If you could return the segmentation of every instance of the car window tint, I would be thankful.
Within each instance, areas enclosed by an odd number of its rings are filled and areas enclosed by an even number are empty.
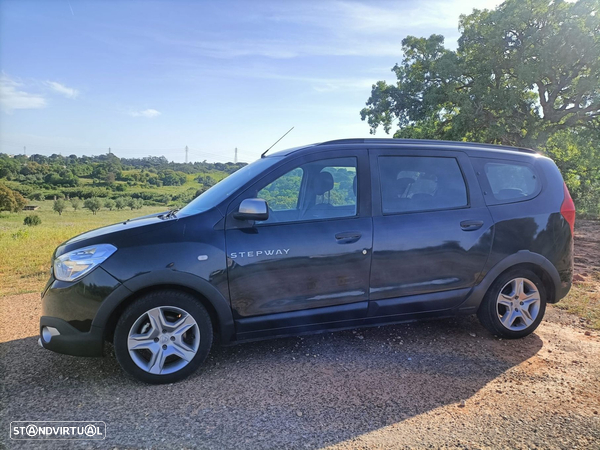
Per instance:
[[[505,163],[495,162],[487,162],[484,166],[484,171],[491,189],[492,194],[496,200],[501,202],[522,200],[532,196],[538,191],[538,182],[534,172],[529,166],[510,162]]]
[[[356,182],[357,170],[357,158],[337,158],[311,162],[298,167],[288,172],[265,186],[258,191],[257,197],[266,200],[270,211],[269,220],[258,223],[283,223],[287,222],[355,216],[357,212]]]
[[[380,156],[379,161],[380,180],[383,214],[389,214],[454,208],[467,206],[468,202],[466,186],[456,158],[438,157],[400,156]]]

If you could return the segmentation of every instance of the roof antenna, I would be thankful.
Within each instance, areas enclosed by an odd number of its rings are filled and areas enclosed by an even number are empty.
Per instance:
[[[290,132],[294,129],[294,126],[289,130],[274,143],[274,144],[261,154],[261,158],[264,158],[267,152],[272,148],[280,141]]]

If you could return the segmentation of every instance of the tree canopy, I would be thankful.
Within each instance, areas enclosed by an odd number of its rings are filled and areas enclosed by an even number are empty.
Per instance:
[[[474,10],[472,14],[461,16],[459,26],[461,34],[457,50],[445,49],[443,35],[433,35],[428,38],[407,37],[402,42],[403,60],[392,69],[398,80],[394,86],[381,80],[374,85],[366,106],[361,112],[362,119],[367,120],[373,134],[381,125],[388,134],[396,120],[399,127],[395,137],[450,139],[533,146],[560,130],[588,129],[597,130],[600,124],[600,2],[596,0],[580,0],[573,3],[562,0],[509,0],[493,10]]]

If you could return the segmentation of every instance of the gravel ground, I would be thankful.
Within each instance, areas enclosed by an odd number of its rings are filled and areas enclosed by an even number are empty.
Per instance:
[[[36,335],[40,301],[37,293],[0,298],[0,347],[2,390],[0,421],[0,447],[31,448],[31,442],[9,441],[9,422],[16,420],[101,420],[107,423],[106,441],[55,441],[35,442],[41,448],[278,448],[469,448],[600,448],[600,335],[580,326],[580,319],[553,308],[536,333],[522,340],[508,341],[492,337],[472,318],[452,319],[291,338],[214,349],[203,370],[191,378],[173,385],[147,386],[125,377],[113,358],[77,358],[57,354],[38,348]]]

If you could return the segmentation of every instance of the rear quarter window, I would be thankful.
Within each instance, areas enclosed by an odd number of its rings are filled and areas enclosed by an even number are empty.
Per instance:
[[[486,201],[487,204],[497,204],[518,202],[530,199],[534,197],[539,193],[541,188],[539,179],[534,168],[530,164],[515,161],[482,159],[478,158],[479,161],[476,164],[479,178],[483,188]]]

